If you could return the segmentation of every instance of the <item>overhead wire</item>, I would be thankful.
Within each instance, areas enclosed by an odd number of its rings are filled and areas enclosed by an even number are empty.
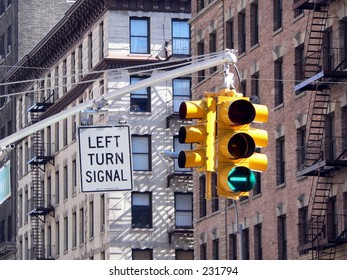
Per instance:
[[[201,55],[192,57],[192,56],[179,59],[174,61],[175,63],[171,65],[167,65],[170,61],[157,62],[148,64],[145,64],[127,67],[107,69],[103,70],[85,72],[66,75],[60,75],[56,77],[51,77],[51,79],[58,79],[73,77],[78,77],[87,75],[98,74],[103,74],[111,72],[131,71],[131,75],[145,74],[150,72],[164,70],[168,70],[174,68],[180,67],[203,60],[207,58],[214,57],[223,52],[216,52],[216,53]],[[43,78],[10,82],[0,83],[0,86],[21,84],[22,83],[33,83],[38,82],[45,81],[47,77]],[[29,90],[1,95],[0,97],[8,97],[18,95],[22,95],[31,93],[35,90],[31,89]],[[92,79],[70,84],[68,84],[72,86],[101,80],[104,78],[100,78],[96,79]],[[50,89],[54,89],[66,87],[64,84],[60,84],[49,88],[45,87],[41,89]],[[162,65],[166,65],[162,67],[150,68],[147,67],[155,66],[159,66]],[[140,69],[144,67],[149,69]],[[47,69],[54,70],[51,68],[47,68]],[[138,69],[138,71],[132,71]],[[40,69],[39,67],[35,69]],[[66,68],[62,70],[67,70]],[[178,62],[183,61],[180,63]]]

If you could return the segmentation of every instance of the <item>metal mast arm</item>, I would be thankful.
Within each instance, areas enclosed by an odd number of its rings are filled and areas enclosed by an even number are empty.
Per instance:
[[[111,100],[119,98],[129,93],[146,87],[155,85],[164,81],[170,80],[178,77],[196,72],[200,70],[209,68],[226,63],[236,63],[237,59],[235,54],[231,51],[227,51],[225,53],[209,59],[179,68],[161,73],[140,81],[134,84],[121,88],[112,90],[102,96],[98,97],[100,99]],[[63,111],[27,127],[5,138],[0,140],[0,148],[16,142],[27,136],[47,127],[66,118],[76,114],[82,110],[92,106],[98,100],[90,100]]]

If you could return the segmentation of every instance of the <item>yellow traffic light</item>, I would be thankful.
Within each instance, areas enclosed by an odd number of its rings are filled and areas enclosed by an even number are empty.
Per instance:
[[[189,101],[181,103],[179,110],[179,115],[181,119],[196,119],[196,125],[182,126],[179,131],[179,143],[196,143],[196,149],[188,151],[180,151],[178,158],[178,164],[180,168],[197,168],[197,171],[204,172],[206,173],[206,192],[205,197],[210,200],[211,196],[211,176],[215,169],[215,144],[216,122],[216,99],[212,96],[206,94],[204,99],[195,101]]]
[[[196,149],[191,151],[180,151],[178,158],[178,164],[180,168],[191,167],[198,168],[198,171],[214,171],[214,152],[215,134],[216,112],[216,104],[214,98],[208,97],[202,100],[182,102],[179,109],[179,115],[181,119],[196,119],[196,125],[182,126],[179,131],[179,143],[196,143]]]
[[[234,91],[228,91],[226,95],[223,91],[217,98],[217,154],[218,158],[217,165],[218,176],[217,181],[217,185],[218,195],[228,198],[237,199],[241,196],[248,196],[248,192],[253,189],[256,183],[256,177],[253,171],[265,171],[267,168],[267,159],[266,155],[255,152],[257,147],[266,147],[268,143],[268,133],[264,130],[250,127],[251,122],[266,122],[268,118],[268,110],[266,106],[251,103],[247,97],[242,97]]]

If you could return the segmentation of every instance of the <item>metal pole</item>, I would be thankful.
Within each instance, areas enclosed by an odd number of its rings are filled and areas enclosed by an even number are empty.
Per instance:
[[[136,83],[122,88],[110,90],[109,92],[99,97],[95,100],[89,100],[54,115],[34,124],[22,129],[19,131],[1,140],[0,141],[0,148],[16,142],[29,135],[58,122],[70,116],[77,114],[82,110],[93,106],[94,104],[103,99],[108,100],[119,98],[131,92],[169,80],[182,76],[196,72],[203,69],[207,69],[212,67],[226,63],[236,63],[237,59],[235,54],[230,50],[225,53],[217,56],[200,62],[193,63],[189,65],[169,71],[163,72],[146,79],[140,81]]]
[[[237,204],[236,200],[234,200],[235,209],[236,219],[237,226],[238,232],[240,236],[239,241],[239,248],[240,260],[243,260],[243,252],[242,248],[243,238],[242,228],[242,224],[239,223],[238,213]]]

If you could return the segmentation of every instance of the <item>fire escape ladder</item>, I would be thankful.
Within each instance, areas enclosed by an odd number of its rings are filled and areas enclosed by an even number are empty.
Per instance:
[[[327,171],[323,169],[319,169],[317,177],[316,175],[316,180],[313,180],[309,204],[311,213],[308,226],[307,236],[307,240],[312,246],[312,259],[332,259],[335,257],[336,247],[336,243],[326,243],[327,212],[330,194],[330,191],[333,184],[333,171]]]
[[[321,67],[321,60],[323,48],[322,49],[323,42],[324,32],[328,17],[329,4],[317,4],[318,1],[314,1],[314,5],[312,7],[311,20],[310,18],[311,23],[308,29],[308,38],[304,68],[304,80],[311,78],[313,76],[322,70]]]
[[[43,239],[41,233],[41,222],[45,221],[37,214],[36,210],[44,208],[43,188],[40,177],[41,169],[38,164],[31,164],[32,190],[32,199],[30,216],[31,216],[32,231],[33,249],[33,255],[34,259],[44,259],[44,249]],[[43,149],[42,136],[41,131],[37,131],[32,136],[32,155],[40,155]],[[32,123],[39,121],[39,113],[32,111],[31,116]]]
[[[325,130],[325,122],[328,110],[328,107],[330,99],[330,88],[326,88],[319,91],[312,92],[311,96],[309,112],[309,125],[307,129],[307,140],[306,145],[304,167],[309,167],[323,159],[323,141]]]

